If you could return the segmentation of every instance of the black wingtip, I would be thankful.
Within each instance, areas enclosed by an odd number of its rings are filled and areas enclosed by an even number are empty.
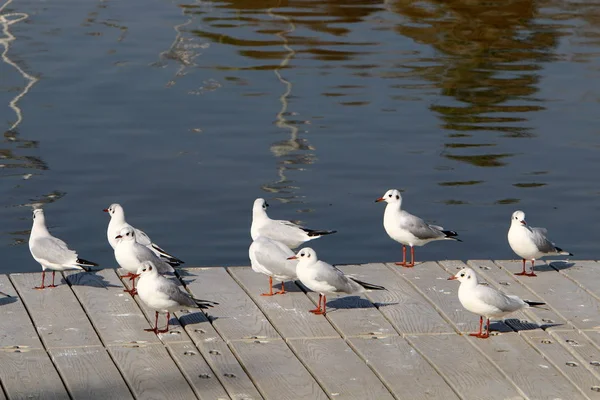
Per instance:
[[[458,235],[459,234],[455,231],[447,230],[443,230],[442,233],[446,236],[444,237],[448,238],[461,242],[463,241],[457,237]]]
[[[354,278],[350,277],[351,280],[357,283],[363,287],[363,288],[371,290],[386,290],[385,287],[378,285],[372,284],[365,282],[359,280]]]
[[[328,231],[324,230],[316,230],[304,229],[304,230],[307,234],[309,237],[322,236],[337,233],[337,230],[332,230]]]
[[[76,259],[76,263],[81,265],[83,267],[88,267],[95,266],[95,267],[99,266],[99,264],[80,258]]]
[[[523,301],[528,304],[530,307],[534,307],[541,306],[545,305],[547,303],[541,302],[537,302],[525,300]]]
[[[211,308],[215,305],[216,305],[220,304],[217,302],[205,300],[201,300],[197,299],[194,298],[194,301],[199,308],[202,309],[206,309]]]

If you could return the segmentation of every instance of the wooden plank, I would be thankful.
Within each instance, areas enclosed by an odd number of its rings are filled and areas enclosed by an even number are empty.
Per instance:
[[[557,369],[521,338],[517,335],[499,335],[490,340],[483,340],[472,337],[468,339],[485,354],[491,361],[497,365],[510,380],[515,383],[528,398],[552,399],[561,398],[573,400],[585,398],[577,388],[560,373]]]
[[[0,275],[0,290],[13,297],[0,297],[0,307],[1,311],[0,326],[0,349],[3,348],[31,349],[36,348],[41,349],[42,345],[35,328],[21,300],[9,279],[7,275]]]
[[[327,312],[326,317],[344,337],[383,335],[398,335],[394,328],[367,298],[366,293],[361,295],[349,295],[341,294],[338,296],[327,296]],[[370,283],[382,285],[383,279],[377,273],[374,267],[376,264],[359,266],[353,265],[338,266],[343,272]],[[318,293],[312,292],[307,292],[313,303],[313,308],[318,304]],[[381,291],[373,291],[367,293],[377,292]]]
[[[63,399],[68,400],[69,396],[53,364],[44,350],[19,350],[11,351],[5,350],[0,352],[0,379],[9,399],[13,400],[18,399]]]
[[[600,263],[589,260],[582,261],[572,262],[567,263],[561,262],[554,262],[550,264],[561,274],[576,282],[581,287],[586,291],[591,294],[597,299],[600,299],[600,277],[598,273],[600,269]]]
[[[229,400],[230,398],[220,381],[213,371],[208,365],[197,348],[192,343],[168,343],[167,349],[192,388],[197,397],[201,400]]]
[[[110,346],[108,349],[136,398],[173,399],[197,399],[190,386],[162,344],[146,345],[140,344],[127,346]]]
[[[550,362],[582,392],[586,397],[595,400],[600,399],[600,392],[591,388],[596,387],[600,388],[600,351],[591,344],[587,338],[580,333],[575,331],[554,331],[550,333],[539,331],[525,331],[521,336],[527,340],[544,358]]]
[[[458,293],[459,283],[456,281],[449,281],[450,274],[438,264],[434,262],[424,262],[413,268],[405,268],[390,264],[387,266],[409,282],[432,303],[441,315],[452,323],[459,332],[470,332],[477,331],[479,327],[479,317],[468,311],[463,307],[458,298]],[[502,332],[510,332],[513,330],[501,321],[492,321],[492,330]]]
[[[464,336],[452,335],[418,335],[406,337],[407,341],[424,356],[444,378],[457,394],[463,399],[471,399],[475,400],[484,399],[488,400],[503,399],[524,399],[523,394],[518,391],[516,387],[507,380],[490,361],[483,357],[469,342]]]
[[[516,295],[525,300],[545,302],[538,294],[537,294],[521,284],[513,275],[490,260],[468,260],[467,265],[475,270],[478,275],[484,277],[486,281],[496,288],[508,294]],[[505,317],[505,322],[517,331],[536,329],[541,326],[544,329],[565,329],[567,323],[561,316],[548,307],[542,308],[531,308],[515,313],[509,315]],[[464,263],[455,261],[442,261],[441,264],[452,271],[464,267]]]
[[[361,267],[370,274],[378,277],[378,281],[385,282],[386,291],[370,291],[365,294],[370,301],[378,305],[379,310],[394,327],[398,332],[407,334],[428,333],[454,333],[455,329],[436,312],[428,301],[407,282],[401,278],[383,264],[366,264]]]
[[[104,347],[86,347],[84,348],[69,348],[51,349],[49,352],[70,394],[73,399],[129,399],[133,398],[123,378],[106,351]]]
[[[352,350],[343,339],[294,339],[287,342],[306,367],[310,370],[312,375],[316,378],[329,397],[337,399],[389,399],[393,398],[388,390],[374,373],[370,369]]]
[[[82,273],[75,271],[66,271],[65,275],[70,283],[73,291],[81,303],[96,330],[102,339],[105,345],[120,345],[130,343],[156,343],[160,342],[154,333],[143,331],[150,326],[147,320],[135,301],[128,293],[123,292],[124,288],[114,269],[105,269],[91,273]]]
[[[286,287],[287,294],[267,297],[260,295],[268,290],[268,276],[254,272],[250,267],[234,267],[227,270],[236,281],[249,295],[279,333],[287,339],[294,338],[341,337],[326,319],[306,311],[315,307],[315,306],[299,287],[293,282],[287,282]]]
[[[33,287],[39,285],[41,281],[41,273],[29,273],[27,274],[11,274],[10,277],[29,313],[46,348],[89,346],[98,346],[102,344],[79,302],[70,288],[64,281],[60,273],[56,279],[61,283],[55,288],[49,288],[42,290],[33,289]]]
[[[252,300],[227,272],[224,268],[214,268],[183,269],[190,275],[186,277],[186,285],[197,298],[211,300],[220,303],[212,308],[209,313],[216,317],[211,321],[213,326],[225,340],[280,338],[280,336],[267,319]]]
[[[283,340],[279,339],[267,340],[241,341],[232,342],[232,348],[265,398],[282,400],[319,399],[329,399],[319,385],[297,358]]]
[[[391,391],[397,399],[410,400],[422,400],[441,399],[450,400],[458,398],[451,388],[427,361],[413,348],[403,338],[391,336],[378,338],[349,338],[349,343],[374,371]]]
[[[600,328],[600,302],[574,282],[566,278],[555,270],[548,267],[544,268],[539,264],[537,277],[531,277],[513,276],[522,284],[539,295],[547,304],[552,309],[561,316],[573,326],[579,329],[596,329]],[[521,269],[521,261],[496,261],[497,264],[504,268],[510,273]]]
[[[239,400],[262,399],[262,397],[249,377],[237,360],[226,343],[220,338],[209,337],[204,340],[196,341],[196,347],[200,350],[202,355],[221,382],[232,400]]]

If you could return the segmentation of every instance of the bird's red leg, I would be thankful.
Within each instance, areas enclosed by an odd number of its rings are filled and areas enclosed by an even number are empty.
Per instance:
[[[128,272],[128,273],[124,275],[120,275],[121,278],[131,278],[132,275],[134,275],[130,272]]]
[[[155,324],[154,328],[150,328],[144,329],[144,331],[155,332],[153,333],[158,333],[157,322],[158,324],[158,316],[159,314],[157,310],[155,313]]]
[[[281,290],[275,293],[276,294],[285,294],[284,282],[282,280],[281,285]]]
[[[470,333],[469,336],[481,337],[482,336],[483,322],[483,318],[481,315],[480,318],[479,332],[475,333]]]
[[[323,296],[322,294],[319,294],[318,305],[318,307],[312,310],[309,310],[309,312],[316,314],[322,314],[323,312],[321,308],[321,300]]]
[[[167,312],[166,317],[166,328],[163,330],[159,330],[156,332],[161,333],[166,333],[168,332],[170,316],[170,312]]]
[[[515,275],[521,276],[528,275],[526,271],[526,261],[524,258],[522,261],[523,267],[522,272],[518,273],[515,273]]]
[[[274,295],[272,285],[272,278],[273,277],[269,276],[269,292],[267,293],[262,293],[261,296],[272,296]]]
[[[132,282],[132,286],[131,289],[124,289],[124,292],[130,293],[133,297],[134,296],[137,294],[137,290],[135,286],[135,279],[140,275],[136,274],[131,274],[131,272],[129,276],[123,276],[125,277],[129,277],[130,281]]]
[[[537,276],[534,271],[534,267],[535,261],[533,258],[531,261],[531,272],[524,275],[527,275],[525,276],[535,277]]]
[[[36,289],[44,289],[45,287],[44,282],[45,284],[45,270],[43,270],[42,275],[42,281],[41,286],[35,287],[33,288]]]
[[[486,329],[486,333],[479,336],[481,338],[489,338],[490,330],[490,321],[488,317],[487,322]]]
[[[404,245],[402,245],[403,259],[403,261],[401,262],[396,262],[395,265],[402,266],[406,266],[406,246]]]
[[[55,282],[55,272],[53,269],[52,274],[52,284],[47,287],[51,288],[55,288],[56,287]]]
[[[411,261],[409,265],[408,263],[404,266],[407,267],[414,267],[415,263],[414,247],[412,245],[410,249],[411,253]]]

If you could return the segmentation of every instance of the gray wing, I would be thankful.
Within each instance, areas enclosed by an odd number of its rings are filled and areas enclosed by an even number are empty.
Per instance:
[[[280,220],[271,220],[258,229],[259,234],[287,244],[291,242],[298,242],[300,243],[306,240],[307,236],[300,226],[288,221]]]
[[[57,238],[49,236],[35,238],[30,249],[32,254],[36,258],[43,259],[54,264],[74,264],[77,260],[77,253],[74,251],[69,249],[65,242]]]
[[[187,307],[198,307],[192,296],[187,293],[183,291],[173,282],[166,278],[162,277],[161,276],[160,283],[157,287],[158,291],[165,294],[171,300],[182,306]]]
[[[335,292],[342,292],[350,294],[365,291],[361,286],[344,275],[342,271],[335,267],[322,261],[318,261],[318,270],[315,276],[315,280],[326,282],[335,288]]]
[[[287,279],[296,279],[296,267],[297,261],[287,259],[295,254],[289,248],[282,243],[260,235],[251,245],[249,249],[249,256],[253,270],[268,275],[272,275],[278,278]]]
[[[548,230],[544,228],[537,228],[533,227],[535,228],[530,228],[531,233],[531,237],[534,243],[539,250],[544,253],[553,253],[557,251],[553,243],[547,239],[546,235]]]
[[[137,242],[134,246],[133,250],[140,264],[146,261],[151,261],[157,268],[159,273],[175,272],[172,266],[166,263],[151,250],[147,247]]]
[[[136,228],[134,228],[135,232],[135,236],[136,242],[145,246],[148,246],[152,244],[151,240],[147,234],[141,230]]]
[[[400,227],[407,230],[417,238],[422,240],[440,238],[446,235],[442,232],[443,228],[438,226],[426,224],[424,220],[407,212],[402,209],[402,216],[400,224]]]
[[[524,307],[525,303],[521,299],[516,296],[510,296],[489,286],[479,285],[477,287],[477,297],[486,304],[493,306],[504,312],[510,312],[518,310]]]

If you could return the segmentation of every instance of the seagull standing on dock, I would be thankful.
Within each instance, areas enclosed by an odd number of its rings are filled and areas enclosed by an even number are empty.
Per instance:
[[[130,226],[125,226],[115,237],[117,244],[114,251],[115,258],[119,265],[129,273],[120,277],[125,278],[129,278],[132,282],[132,289],[123,291],[130,293],[133,297],[137,292],[136,289],[135,280],[138,276],[137,271],[144,262],[148,261],[152,262],[156,270],[161,273],[174,272],[174,268],[156,255],[151,249],[139,243],[135,240],[136,230]]]
[[[29,240],[29,245],[30,251],[33,257],[42,267],[42,284],[34,289],[45,289],[45,270],[48,269],[52,270],[52,284],[46,287],[55,288],[55,272],[73,269],[76,269],[88,271],[88,267],[99,266],[96,263],[79,258],[77,253],[69,248],[65,242],[51,235],[46,226],[44,213],[42,209],[35,209],[33,212],[33,224]]]
[[[181,290],[176,283],[160,275],[158,270],[153,262],[149,261],[144,261],[137,272],[140,276],[138,283],[138,293],[141,300],[149,307],[155,310],[155,324],[154,328],[144,330],[156,332],[156,334],[168,332],[170,313],[177,310],[193,308],[206,309],[219,303],[209,301],[196,299],[188,293]],[[158,318],[159,312],[166,312],[166,327],[163,331],[158,329]]]
[[[270,219],[266,211],[268,205],[264,199],[259,198],[254,201],[252,216],[251,236],[254,241],[259,236],[264,236],[280,242],[292,249],[294,249],[308,241],[319,238],[325,235],[336,233],[337,231],[314,230],[306,228],[289,221]]]
[[[282,243],[264,236],[258,236],[252,243],[249,248],[249,256],[252,268],[255,271],[269,276],[269,292],[260,294],[263,296],[271,296],[285,293],[284,281],[297,279],[296,270],[297,261],[287,259],[295,254],[287,246]],[[273,293],[273,278],[281,282],[281,290],[277,292]]]
[[[108,225],[107,232],[107,236],[109,243],[114,250],[117,244],[116,237],[123,228],[130,227],[135,230],[136,241],[152,250],[156,255],[165,259],[165,261],[174,266],[179,266],[185,262],[171,255],[154,243],[151,240],[145,232],[133,227],[126,222],[123,208],[120,204],[114,203],[108,208],[102,211],[109,213],[111,219]]]
[[[449,240],[462,241],[455,236],[459,235],[454,231],[446,230],[442,227],[425,223],[422,219],[401,209],[402,197],[399,191],[395,189],[390,189],[385,193],[383,197],[377,199],[376,202],[381,202],[385,201],[387,204],[384,214],[383,225],[388,235],[394,240],[402,244],[403,254],[403,262],[397,262],[396,265],[407,267],[414,267],[415,263],[414,250],[414,246],[422,246],[432,241],[443,240]],[[411,262],[407,264],[406,257],[406,245],[410,246],[411,254]]]
[[[525,308],[545,305],[545,303],[522,300],[518,297],[513,295],[507,295],[489,286],[479,284],[475,272],[470,268],[463,268],[455,275],[447,279],[460,281],[458,293],[459,300],[465,309],[480,316],[480,325],[478,333],[471,333],[470,336],[474,336],[480,338],[488,338],[490,330],[490,318],[498,318],[508,314]],[[487,320],[486,325],[486,332],[483,334],[483,320],[484,316]]]
[[[545,256],[549,256],[564,255],[573,256],[573,254],[555,246],[554,243],[547,239],[547,229],[543,228],[529,227],[525,220],[525,212],[518,210],[513,213],[511,219],[511,224],[508,233],[508,241],[512,250],[522,259],[523,265],[523,271],[514,275],[521,275],[535,277],[534,268],[535,260]],[[526,260],[531,260],[531,273],[526,273]]]
[[[318,308],[309,311],[314,314],[323,315],[326,313],[326,294],[330,293],[335,294],[339,293],[354,294],[362,293],[368,290],[386,290],[383,286],[376,285],[360,281],[354,278],[346,276],[341,270],[323,261],[318,260],[316,252],[311,248],[303,248],[294,256],[287,259],[299,259],[296,269],[297,277],[307,288],[319,293]]]

